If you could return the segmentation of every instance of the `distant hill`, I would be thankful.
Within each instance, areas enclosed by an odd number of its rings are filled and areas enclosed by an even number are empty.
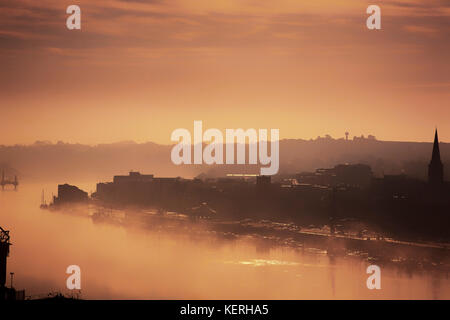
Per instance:
[[[139,144],[131,141],[109,144],[100,144],[95,146],[76,144],[40,142],[30,145],[0,146],[0,163],[6,168],[14,168],[23,180],[72,181],[85,179],[99,181],[111,180],[114,174],[122,174],[132,170],[140,171],[144,173],[152,173],[158,176],[173,176],[194,177],[201,173],[206,173],[212,175],[222,175],[226,173],[259,172],[256,166],[239,166],[173,165],[170,159],[171,145],[161,145],[150,142]],[[290,139],[280,141],[280,173],[295,173],[305,171],[312,171],[318,168],[330,167],[342,163],[364,163],[370,165],[376,175],[404,173],[425,180],[427,176],[427,166],[431,156],[432,143],[378,141],[374,139],[355,138],[349,141],[327,137],[313,140]],[[450,145],[446,143],[440,143],[441,156],[445,166],[446,179],[450,181]]]

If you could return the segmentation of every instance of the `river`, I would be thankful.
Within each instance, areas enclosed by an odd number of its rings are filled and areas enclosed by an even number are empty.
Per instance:
[[[330,257],[325,251],[310,249],[300,250],[282,246],[271,246],[263,249],[251,239],[227,240],[209,236],[195,237],[188,234],[168,234],[105,224],[95,224],[87,217],[60,212],[39,209],[41,192],[44,187],[47,193],[56,192],[56,184],[21,184],[17,191],[7,190],[0,192],[0,226],[10,231],[12,245],[8,262],[8,272],[14,272],[14,288],[25,289],[27,296],[40,297],[52,292],[72,294],[66,287],[66,268],[70,265],[78,265],[81,269],[81,298],[86,299],[450,299],[450,282],[447,272],[427,272],[419,267],[406,270],[394,265],[381,266],[381,290],[369,290],[366,285],[367,278],[366,269],[371,263],[363,256]],[[94,190],[95,183],[77,184],[85,190]]]

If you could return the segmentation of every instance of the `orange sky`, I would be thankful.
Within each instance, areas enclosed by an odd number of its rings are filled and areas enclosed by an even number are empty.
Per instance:
[[[0,8],[0,144],[32,143],[36,140],[66,141],[92,144],[128,140],[170,143],[170,133],[177,128],[184,127],[193,130],[193,120],[202,120],[204,128],[280,128],[280,138],[313,138],[327,134],[341,138],[348,129],[350,135],[373,134],[384,140],[432,141],[434,127],[438,126],[441,140],[450,141],[450,2],[446,0],[375,0],[370,2],[358,0],[276,0],[81,0],[1,0]],[[77,3],[82,9],[82,31],[68,31],[65,25],[66,7]],[[365,28],[366,9],[369,4],[378,4],[382,11],[382,31],[370,31]]]

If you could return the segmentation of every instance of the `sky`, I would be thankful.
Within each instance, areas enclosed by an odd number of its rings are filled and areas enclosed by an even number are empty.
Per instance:
[[[280,138],[314,138],[328,134],[339,139],[347,130],[351,137],[372,134],[381,140],[432,141],[436,125],[442,141],[450,140],[450,0],[339,0],[271,0],[69,0],[0,0],[0,145],[27,144],[40,140],[93,144],[129,140],[169,144],[173,129],[186,128],[193,132],[193,120],[203,120],[203,128],[249,128],[280,129]],[[381,7],[381,30],[366,29],[367,8],[370,3]],[[81,30],[68,30],[66,8],[73,3],[81,7]]]

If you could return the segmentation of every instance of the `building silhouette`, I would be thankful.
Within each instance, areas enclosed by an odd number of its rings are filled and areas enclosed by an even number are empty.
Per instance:
[[[331,234],[343,225],[337,222],[354,218],[384,231],[390,238],[395,236],[407,238],[424,237],[431,239],[449,239],[448,228],[450,224],[450,184],[443,179],[443,166],[440,155],[438,134],[436,129],[431,159],[428,170],[429,180],[416,178],[407,174],[375,176],[370,166],[362,163],[348,164],[340,164],[330,168],[320,168],[313,172],[305,172],[280,176],[256,176],[246,180],[241,176],[195,179],[156,177],[152,174],[141,174],[137,172],[131,172],[127,175],[115,175],[112,182],[97,183],[96,192],[92,194],[93,202],[108,208],[114,207],[123,208],[128,206],[153,208],[161,212],[171,212],[184,213],[193,217],[213,217],[230,221],[234,220],[255,219],[259,220],[272,219],[297,223],[303,226],[329,224]],[[62,186],[67,189],[68,197],[59,189],[59,196],[63,199],[86,199],[87,195],[69,186]],[[423,176],[426,176],[426,169],[422,168]]]
[[[313,172],[305,172],[295,175],[299,183],[306,184],[328,186],[328,187],[332,186],[341,185],[365,188],[369,187],[373,178],[373,174],[370,166],[363,164],[340,164],[330,168],[320,168]]]
[[[429,184],[435,186],[439,186],[443,184],[444,180],[443,166],[440,155],[438,135],[437,129],[436,128],[434,141],[431,161],[430,161],[428,169],[428,180]]]
[[[78,187],[67,184],[62,184],[64,185],[58,185],[58,197],[54,196],[53,200],[53,204],[55,205],[59,205],[71,203],[80,203],[87,202],[89,198],[88,193],[78,188]]]

